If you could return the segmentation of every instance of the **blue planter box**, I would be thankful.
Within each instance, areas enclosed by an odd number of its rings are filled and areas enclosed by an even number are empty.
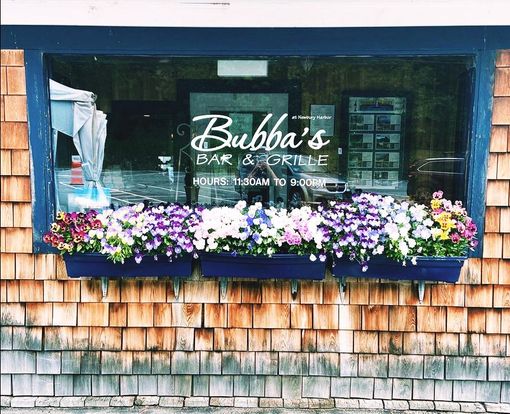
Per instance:
[[[334,258],[334,265],[332,268],[333,275],[337,277],[381,278],[385,279],[398,280],[435,281],[449,282],[454,283],[458,281],[462,266],[467,257],[417,257],[417,264],[413,265],[409,260],[404,267],[400,262],[389,259],[383,256],[374,256],[368,263],[368,270],[363,273],[359,263],[355,261],[350,261],[344,258],[338,259]]]
[[[233,256],[231,253],[210,253],[204,252],[200,254],[202,273],[205,277],[230,277],[268,279],[278,278],[289,279],[307,279],[320,280],[324,278],[326,264],[317,260],[313,262],[306,256],[291,254],[275,254],[270,257],[266,256],[240,255]]]
[[[72,278],[83,277],[108,277],[112,278],[125,277],[160,277],[164,276],[179,277],[186,277],[190,276],[192,269],[192,258],[190,254],[179,258],[175,258],[169,263],[167,256],[159,256],[157,261],[151,256],[144,257],[141,263],[137,264],[133,258],[126,260],[124,264],[118,263],[114,263],[104,255],[92,253],[82,254],[64,255],[64,259],[66,266],[68,276]]]

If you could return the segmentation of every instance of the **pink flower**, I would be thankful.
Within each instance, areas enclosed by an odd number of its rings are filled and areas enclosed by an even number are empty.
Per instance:
[[[299,234],[294,233],[289,231],[286,231],[284,235],[284,240],[287,244],[292,245],[298,245],[300,244],[302,240]]]
[[[472,238],[473,238],[474,234],[475,233],[470,230],[471,229],[467,229],[462,233],[463,237],[467,238],[468,240]]]
[[[443,191],[437,191],[433,193],[433,198],[436,199],[441,199],[443,196]]]
[[[457,233],[452,233],[450,236],[451,241],[456,244],[457,243],[461,240],[461,238],[459,234]]]

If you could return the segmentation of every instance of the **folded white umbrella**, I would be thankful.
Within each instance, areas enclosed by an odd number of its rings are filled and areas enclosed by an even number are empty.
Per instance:
[[[106,115],[101,111],[97,109],[95,103],[96,97],[92,92],[70,88],[54,81],[50,80],[51,121],[55,140],[57,135],[57,131],[71,137],[82,161],[83,176],[88,187],[94,187],[101,188],[100,179],[103,167],[104,151],[107,133],[107,122]],[[54,150],[56,150],[56,141],[54,141]]]

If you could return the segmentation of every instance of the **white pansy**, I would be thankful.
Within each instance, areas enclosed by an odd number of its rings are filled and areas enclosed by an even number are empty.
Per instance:
[[[431,231],[432,237],[434,240],[438,238],[442,234],[442,230],[439,228],[432,228]]]
[[[398,247],[403,256],[407,256],[408,255],[409,249],[408,245],[404,240],[400,240],[398,244]]]
[[[394,218],[395,223],[401,224],[404,223],[409,220],[405,212],[399,212]]]
[[[205,240],[203,239],[195,239],[193,242],[193,243],[198,250],[204,250],[205,246]]]
[[[394,223],[387,223],[384,228],[385,231],[392,240],[397,240],[399,237],[399,231],[398,226]]]

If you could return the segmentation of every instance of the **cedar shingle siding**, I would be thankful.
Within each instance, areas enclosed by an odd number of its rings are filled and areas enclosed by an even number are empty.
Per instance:
[[[172,280],[123,280],[110,282],[107,296],[103,299],[99,280],[68,280],[63,263],[58,256],[32,254],[30,170],[23,51],[2,50],[1,55],[1,302],[1,388],[3,404],[34,404],[35,398],[15,399],[22,396],[46,396],[47,405],[76,406],[87,404],[131,405],[136,397],[139,404],[160,404],[164,406],[222,405],[278,407],[410,408],[446,410],[475,407],[474,402],[487,402],[486,408],[497,409],[489,403],[510,403],[510,50],[499,53],[497,61],[487,194],[483,258],[468,260],[456,285],[432,284],[427,287],[423,304],[419,304],[413,284],[349,279],[345,304],[341,302],[337,281],[301,282],[297,297],[293,299],[289,281],[229,282],[225,297],[221,297],[218,281],[191,280],[184,282],[176,299]],[[105,400],[94,396],[114,397]]]

